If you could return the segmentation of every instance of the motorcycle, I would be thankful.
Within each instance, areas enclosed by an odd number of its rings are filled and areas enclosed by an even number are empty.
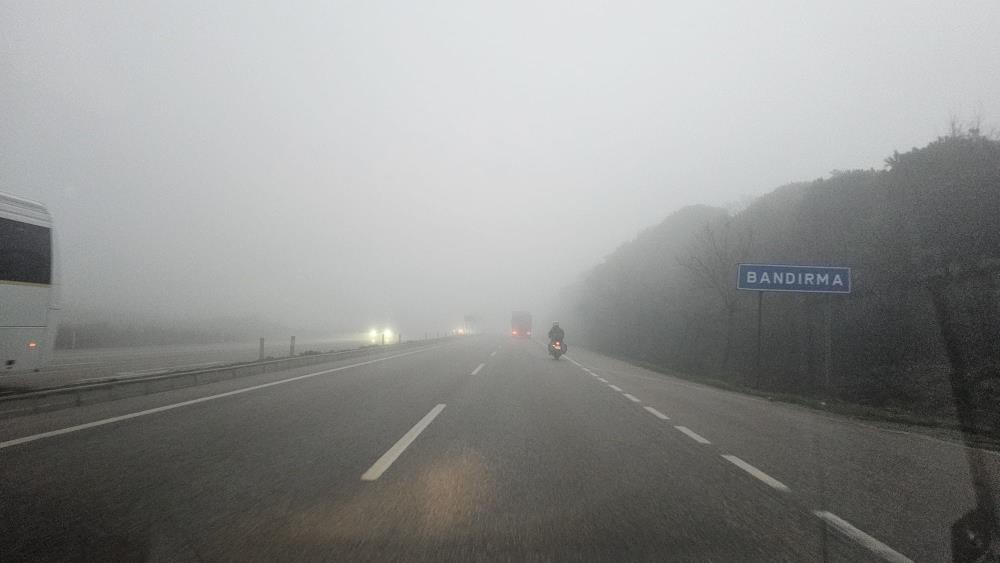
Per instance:
[[[554,340],[549,343],[548,349],[549,353],[554,359],[558,360],[560,356],[566,353],[566,348],[565,343],[561,340]]]

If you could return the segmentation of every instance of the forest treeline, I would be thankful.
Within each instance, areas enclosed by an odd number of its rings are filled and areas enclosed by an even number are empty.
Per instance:
[[[749,387],[940,417],[955,416],[954,382],[966,385],[959,393],[979,414],[974,423],[982,430],[996,432],[1000,392],[1000,325],[1000,141],[972,129],[955,131],[922,147],[888,157],[884,169],[836,171],[828,178],[786,185],[757,199],[737,213],[706,206],[685,207],[619,248],[566,292],[580,341],[600,351],[679,372]],[[762,298],[760,370],[757,366],[757,293],[736,290],[736,268],[739,262],[851,266],[854,291],[849,295],[765,293]],[[830,382],[824,378],[829,325]]]

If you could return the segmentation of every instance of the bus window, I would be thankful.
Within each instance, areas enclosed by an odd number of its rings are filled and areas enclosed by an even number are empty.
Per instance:
[[[16,221],[0,217],[0,281],[6,281],[50,285],[52,270],[51,232],[49,228]]]

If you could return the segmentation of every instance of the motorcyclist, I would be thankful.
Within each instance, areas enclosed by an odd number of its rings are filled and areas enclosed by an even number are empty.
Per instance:
[[[550,340],[550,345],[555,342],[558,341],[563,343],[563,348],[565,351],[565,341],[564,343],[565,334],[564,330],[559,326],[559,322],[555,321],[547,334]]]

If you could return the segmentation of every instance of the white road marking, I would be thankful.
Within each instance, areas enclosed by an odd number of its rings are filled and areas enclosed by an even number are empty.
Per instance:
[[[627,393],[623,393],[624,397],[636,403],[640,403],[641,402],[638,398],[631,394]]]
[[[437,416],[443,411],[446,406],[445,404],[438,404],[414,426],[405,434],[362,475],[361,479],[365,481],[373,481],[378,479]]]
[[[490,357],[494,357],[495,356],[497,352],[496,351],[492,351],[494,352],[491,352]]]
[[[605,379],[600,377],[598,377],[598,380],[604,383],[608,383],[609,382]]]
[[[790,492],[789,487],[760,470],[746,462],[736,456],[730,455],[723,455],[722,457],[748,473],[754,477],[775,489],[785,492]]]
[[[820,518],[846,536],[852,539],[888,561],[898,563],[912,563],[911,559],[900,553],[830,512],[824,511],[814,511],[813,514]]]
[[[688,428],[684,426],[675,426],[675,428],[688,436],[697,442],[703,444],[710,444],[711,442]]]
[[[934,436],[930,436],[916,432],[880,426],[849,419],[836,419],[829,417],[836,424],[859,426],[877,431],[906,436],[921,440],[930,441],[952,447],[973,450],[992,456],[1000,457],[1000,451],[989,450],[967,446],[963,442],[948,438],[941,438]],[[652,375],[645,375],[640,372],[632,372],[631,376],[659,383],[668,380],[671,385],[686,387],[708,393],[725,394],[742,401],[750,401],[774,405],[774,401],[770,399],[744,395],[734,391],[728,391],[703,384],[685,382],[674,376],[670,376],[659,373]],[[783,407],[788,408],[804,409],[804,407],[798,407],[787,402]],[[957,440],[961,440],[960,436]]]
[[[622,392],[622,389],[619,387],[615,385],[611,384],[609,384],[609,387],[614,390],[618,392]]]
[[[670,418],[666,415],[654,408],[649,406],[646,406],[643,408],[658,418],[662,420],[670,420]]]
[[[569,357],[570,356],[565,356],[567,360],[568,360],[575,365],[579,367],[583,368],[583,366],[574,360]]]
[[[231,396],[327,374],[346,370],[415,354],[442,347],[435,346],[413,351],[320,371],[226,392],[127,414],[96,421],[1,442],[0,449],[70,433],[123,421],[213,400]]]
[[[476,375],[485,367],[485,363],[480,363],[471,373],[471,375]]]

